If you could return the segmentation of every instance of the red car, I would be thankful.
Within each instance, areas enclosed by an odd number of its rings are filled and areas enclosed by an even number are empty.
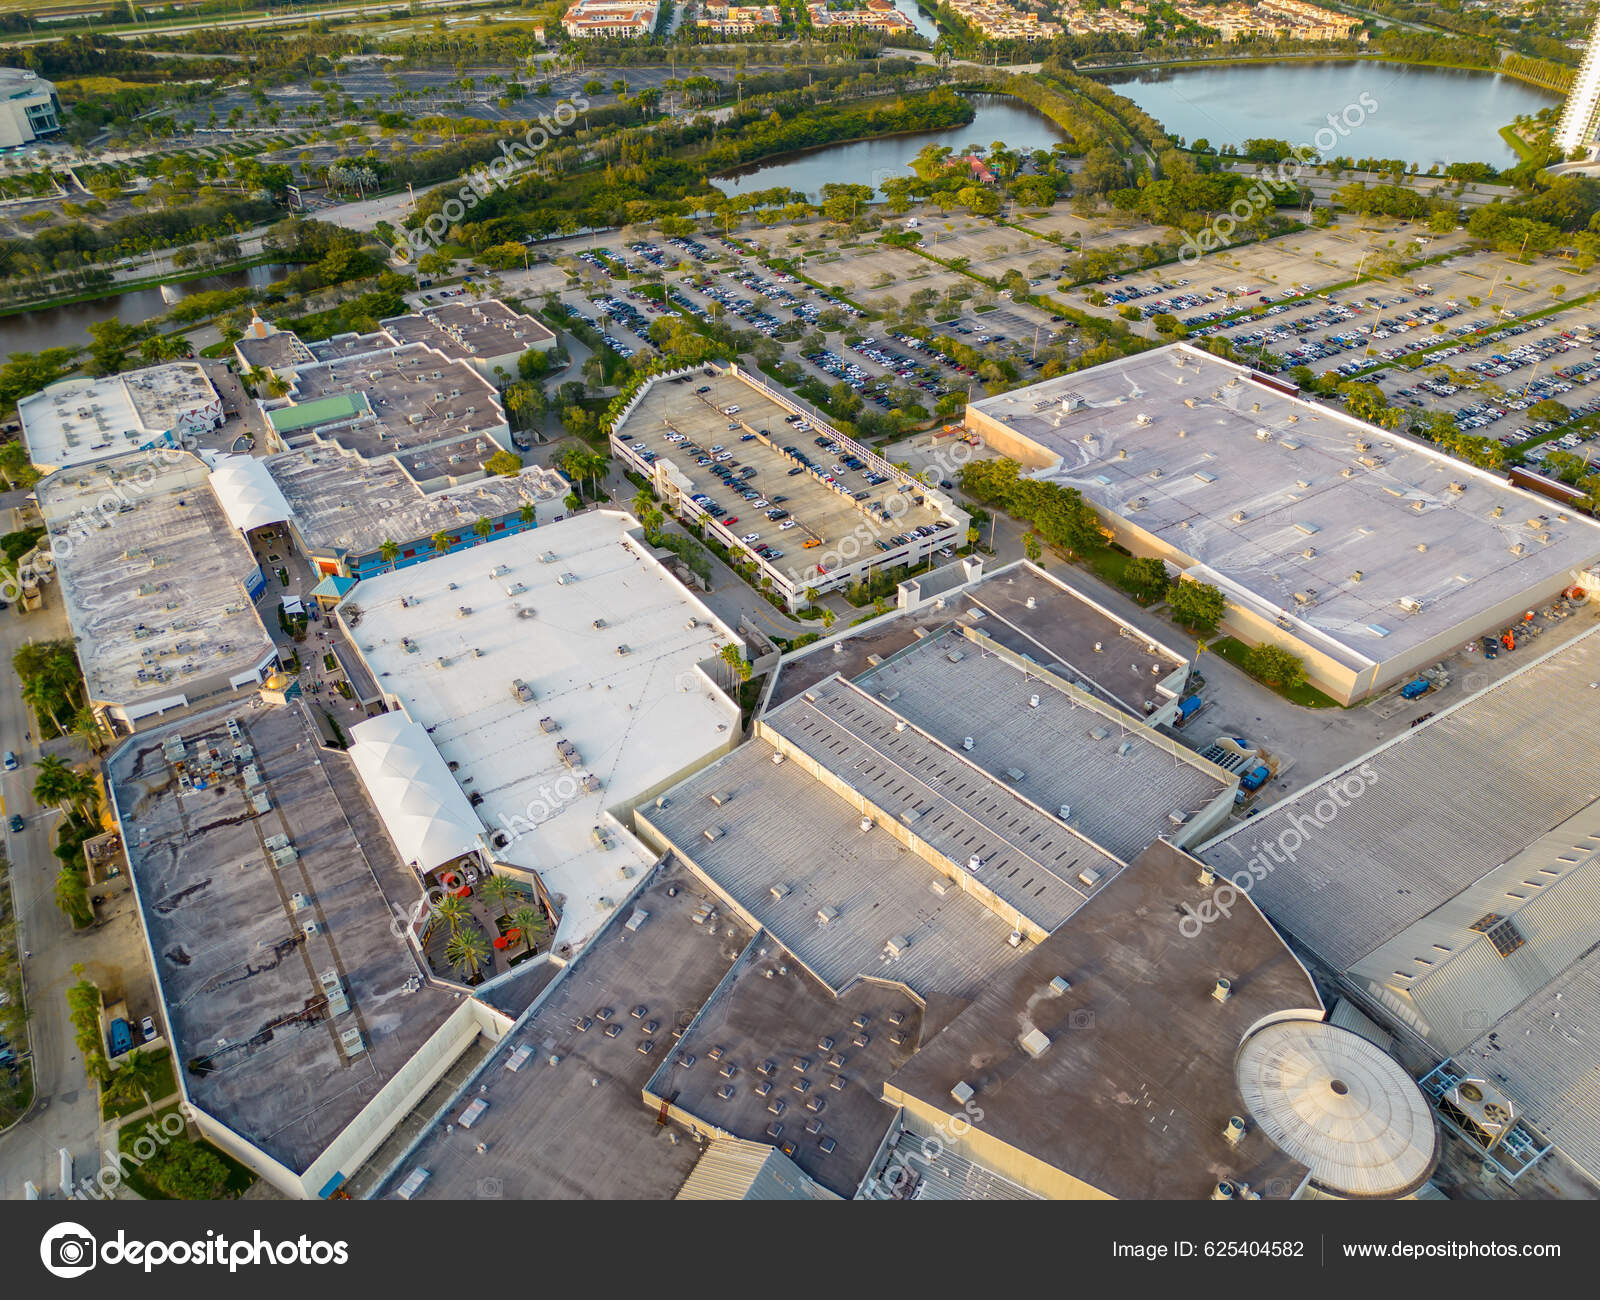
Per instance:
[[[730,516],[721,521],[725,526],[730,526],[738,523],[738,516]]]

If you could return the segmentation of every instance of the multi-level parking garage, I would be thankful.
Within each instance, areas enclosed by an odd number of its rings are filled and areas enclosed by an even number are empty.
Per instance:
[[[749,556],[793,608],[806,602],[805,590],[828,591],[855,581],[872,568],[916,565],[963,539],[968,517],[941,490],[929,489],[739,369],[708,369],[651,381],[612,430],[612,450],[635,471],[648,477],[666,505],[684,518],[703,521],[709,537]]]

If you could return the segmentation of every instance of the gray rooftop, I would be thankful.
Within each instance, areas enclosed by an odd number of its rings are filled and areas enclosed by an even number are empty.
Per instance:
[[[480,302],[465,299],[421,308],[418,312],[379,321],[381,329],[401,344],[420,342],[454,359],[483,362],[552,342],[554,334],[537,318],[515,311],[497,298]]]
[[[264,462],[290,506],[299,535],[313,548],[359,556],[376,553],[386,539],[401,542],[432,536],[442,529],[470,528],[480,516],[494,518],[533,504],[541,522],[548,522],[550,511],[561,509],[570,487],[556,470],[532,466],[513,476],[486,476],[441,492],[425,493],[401,465],[392,460],[365,461],[328,447],[287,451]]]
[[[212,1067],[204,1076],[188,1070],[183,1080],[195,1104],[298,1173],[307,1166],[412,1056],[456,1005],[456,997],[425,984],[409,993],[406,984],[420,973],[407,944],[391,933],[389,898],[409,899],[416,893],[344,755],[323,749],[303,705],[214,710],[128,741],[109,759],[108,772],[179,1063],[205,1058]],[[350,1010],[328,1018],[320,974],[340,972]],[[340,1047],[340,1033],[360,1029],[367,1051],[347,1060]],[[285,835],[298,855],[278,866],[264,840]],[[182,776],[162,750],[174,736],[183,745]],[[270,800],[270,811],[258,814],[252,805],[261,792]],[[242,735],[235,743],[225,724],[236,718]],[[236,744],[254,752],[236,761]]]
[[[926,639],[857,678],[854,686],[1054,816],[1068,805],[1072,829],[1126,863],[1162,834],[1173,832],[1172,812],[1191,817],[1234,788],[1234,778],[1184,747],[1070,691],[1060,680],[985,647],[980,634],[990,632],[992,620],[983,620],[978,641],[954,629]],[[1025,773],[1021,780],[1009,777],[1011,769]]]
[[[278,331],[258,338],[248,334],[235,343],[235,352],[246,368],[260,367],[280,372],[292,369],[297,366],[314,363],[316,356],[293,332]]]
[[[459,477],[473,473],[502,446],[495,437],[505,430],[505,416],[493,386],[469,365],[419,343],[376,351],[366,348],[294,371],[289,396],[294,404],[308,404],[323,398],[359,393],[365,396],[371,411],[344,424],[288,435],[290,446],[332,444],[369,460],[393,454],[421,482],[445,475]]]
[[[786,657],[770,703],[774,706],[835,673],[852,680],[871,666],[871,656],[884,659],[914,643],[917,638],[956,622],[979,629],[991,640],[1087,689],[1093,696],[1139,718],[1146,716],[1145,702],[1164,703],[1186,680],[1186,661],[1179,652],[1150,640],[1064,582],[1023,560],[987,575],[972,585],[947,591],[942,608],[932,600],[893,618],[876,620],[825,646]],[[961,574],[960,565],[950,565],[936,572]],[[974,621],[969,611],[979,608],[985,617]]]
[[[1304,841],[1294,861],[1276,866],[1254,885],[1252,895],[1268,916],[1336,969],[1344,971],[1590,805],[1600,789],[1600,712],[1579,706],[1600,674],[1600,635],[1597,628],[1334,773],[1305,792],[1283,800],[1202,847],[1201,856],[1223,874],[1234,875],[1255,859],[1268,862],[1261,849]],[[1342,787],[1358,793],[1340,809],[1329,795]]]
[[[672,1029],[686,1025],[745,950],[752,933],[733,919],[723,919],[714,934],[691,923],[692,914],[709,896],[683,867],[668,861],[544,992],[526,1017],[506,1037],[467,1091],[489,1103],[487,1113],[469,1130],[446,1131],[466,1101],[448,1111],[385,1182],[387,1197],[414,1168],[430,1171],[422,1200],[477,1198],[484,1179],[497,1180],[504,1199],[671,1199],[699,1159],[699,1148],[679,1131],[661,1126],[642,1098],[644,1085],[673,1047]],[[530,1058],[515,1071],[505,1065],[523,1044],[534,1048]],[[606,1007],[621,1034],[606,1038],[607,1022],[594,1017]],[[625,925],[636,907],[649,915],[635,931]],[[642,1029],[650,1019],[659,1023],[653,1036]],[[644,1018],[629,1015],[639,1004],[648,1009]],[[575,1026],[583,1017],[593,1020],[585,1032]],[[481,1139],[488,1146],[485,1155],[474,1150]]]
[[[946,1113],[962,1113],[950,1091],[964,1081],[973,1091],[981,1132],[1118,1199],[1201,1199],[1221,1177],[1245,1182],[1268,1199],[1286,1199],[1305,1173],[1252,1125],[1237,1147],[1223,1137],[1229,1115],[1244,1113],[1234,1078],[1234,1054],[1247,1030],[1261,1017],[1284,1010],[1322,1011],[1310,979],[1260,915],[1246,906],[1190,939],[1179,932],[1176,905],[1202,899],[1195,860],[1158,841],[1083,909],[1084,914],[987,981],[972,1005],[927,1043],[888,1083],[890,1100],[903,1093]],[[1044,1034],[1043,1053],[1032,1056],[1018,1041],[1032,1030]],[[1230,978],[1236,992],[1221,1004],[1212,995],[1218,976]],[[1063,992],[1052,985],[1059,976],[1070,984]]]
[[[128,455],[57,472],[41,480],[37,488],[41,511],[50,530],[62,595],[92,700],[138,711],[139,705],[186,695],[190,701],[222,690],[275,657],[275,648],[243,586],[258,566],[248,547],[229,522],[210,485],[208,468],[196,456],[172,450]]]
[[[907,1061],[918,1044],[923,1021],[919,1004],[902,990],[876,982],[858,982],[837,999],[766,934],[744,954],[651,1081],[650,1094],[663,1097],[676,1093],[675,1106],[737,1137],[776,1145],[794,1143],[791,1158],[800,1169],[840,1197],[852,1197],[894,1118],[894,1110],[882,1100],[882,1082]],[[777,1067],[767,1078],[757,1068],[768,1060]],[[768,1107],[782,1098],[783,1114],[774,1117]],[[818,1143],[831,1137],[835,1146],[825,1154]],[[685,1069],[675,1062],[687,1054],[695,1063]],[[770,1081],[771,1092],[763,1098],[755,1089]],[[732,1086],[733,1097],[718,1097],[718,1088]],[[775,1122],[783,1126],[775,1139],[767,1130]],[[820,1132],[807,1133],[810,1123],[821,1124]],[[736,1070],[731,1079],[722,1073],[730,1065]],[[807,1108],[820,1100],[820,1111]],[[832,1087],[841,1075],[845,1085]]]
[[[642,826],[665,840],[743,914],[766,928],[826,986],[837,993],[863,977],[903,983],[920,995],[946,992],[970,998],[1015,951],[1005,944],[1012,927],[879,828],[862,833],[859,807],[805,772],[797,762],[772,763],[772,743],[758,737],[671,790],[664,808],[647,805],[635,814]],[[885,941],[898,934],[908,942],[898,959],[886,958]],[[816,915],[825,906],[837,913],[824,925]],[[710,842],[702,832],[714,826],[723,832]],[[730,796],[719,807],[710,801],[713,794]],[[782,898],[774,897],[773,886],[787,887]]]
[[[1266,615],[1297,619],[1300,633],[1346,664],[1388,660],[1600,555],[1600,526],[1404,435],[1385,431],[1257,382],[1247,370],[1185,345],[1171,345],[983,400],[972,407],[1059,460],[1043,477],[1080,489],[1090,501],[1194,560]]]

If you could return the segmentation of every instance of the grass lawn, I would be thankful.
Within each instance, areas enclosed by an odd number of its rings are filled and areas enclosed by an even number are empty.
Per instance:
[[[163,1051],[159,1057],[153,1058],[156,1063],[156,1079],[149,1093],[153,1102],[159,1102],[177,1091],[170,1051]],[[140,1098],[130,1101],[111,1101],[102,1096],[102,1115],[105,1120],[119,1118],[142,1108],[145,1102]]]
[[[214,1154],[229,1170],[224,1195],[230,1199],[241,1195],[256,1179],[256,1175],[225,1152],[202,1139],[194,1144]],[[118,1136],[119,1151],[133,1155],[135,1143],[146,1134],[146,1124],[154,1124],[158,1133],[165,1118],[178,1112],[179,1107],[175,1104],[159,1110],[156,1114],[136,1121],[120,1130]],[[126,1168],[125,1184],[143,1198],[149,1200],[172,1199],[156,1187],[128,1162]]]
[[[1274,692],[1293,703],[1306,708],[1334,708],[1341,707],[1333,699],[1307,683],[1302,683],[1287,690],[1274,686],[1269,686]],[[1249,675],[1244,663],[1248,648],[1234,637],[1224,637],[1208,643],[1208,650]]]

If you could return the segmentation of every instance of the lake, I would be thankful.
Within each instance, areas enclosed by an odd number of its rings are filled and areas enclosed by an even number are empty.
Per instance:
[[[89,342],[88,325],[114,318],[126,324],[139,324],[164,314],[173,305],[165,300],[158,285],[98,299],[0,317],[0,358],[13,352],[37,352],[46,348],[82,346]],[[167,286],[177,299],[201,292],[245,287],[262,288],[297,268],[288,265],[268,263],[238,271],[215,274]]]
[[[977,112],[969,125],[824,146],[787,155],[713,179],[717,187],[728,193],[784,187],[817,197],[825,183],[871,184],[875,190],[888,178],[910,175],[909,161],[928,144],[944,145],[958,151],[976,143],[986,149],[997,140],[1018,151],[1046,150],[1067,137],[1054,123],[1028,106],[1004,96],[977,94],[968,96]]]
[[[1248,138],[1276,138],[1317,148],[1326,156],[1393,158],[1427,167],[1454,161],[1514,165],[1518,158],[1497,132],[1516,117],[1560,102],[1559,97],[1498,74],[1358,61],[1163,69],[1122,75],[1107,82],[1188,143],[1204,138],[1212,145],[1241,144]],[[1377,109],[1349,114],[1352,127],[1330,150],[1315,138],[1329,116],[1371,101]]]

